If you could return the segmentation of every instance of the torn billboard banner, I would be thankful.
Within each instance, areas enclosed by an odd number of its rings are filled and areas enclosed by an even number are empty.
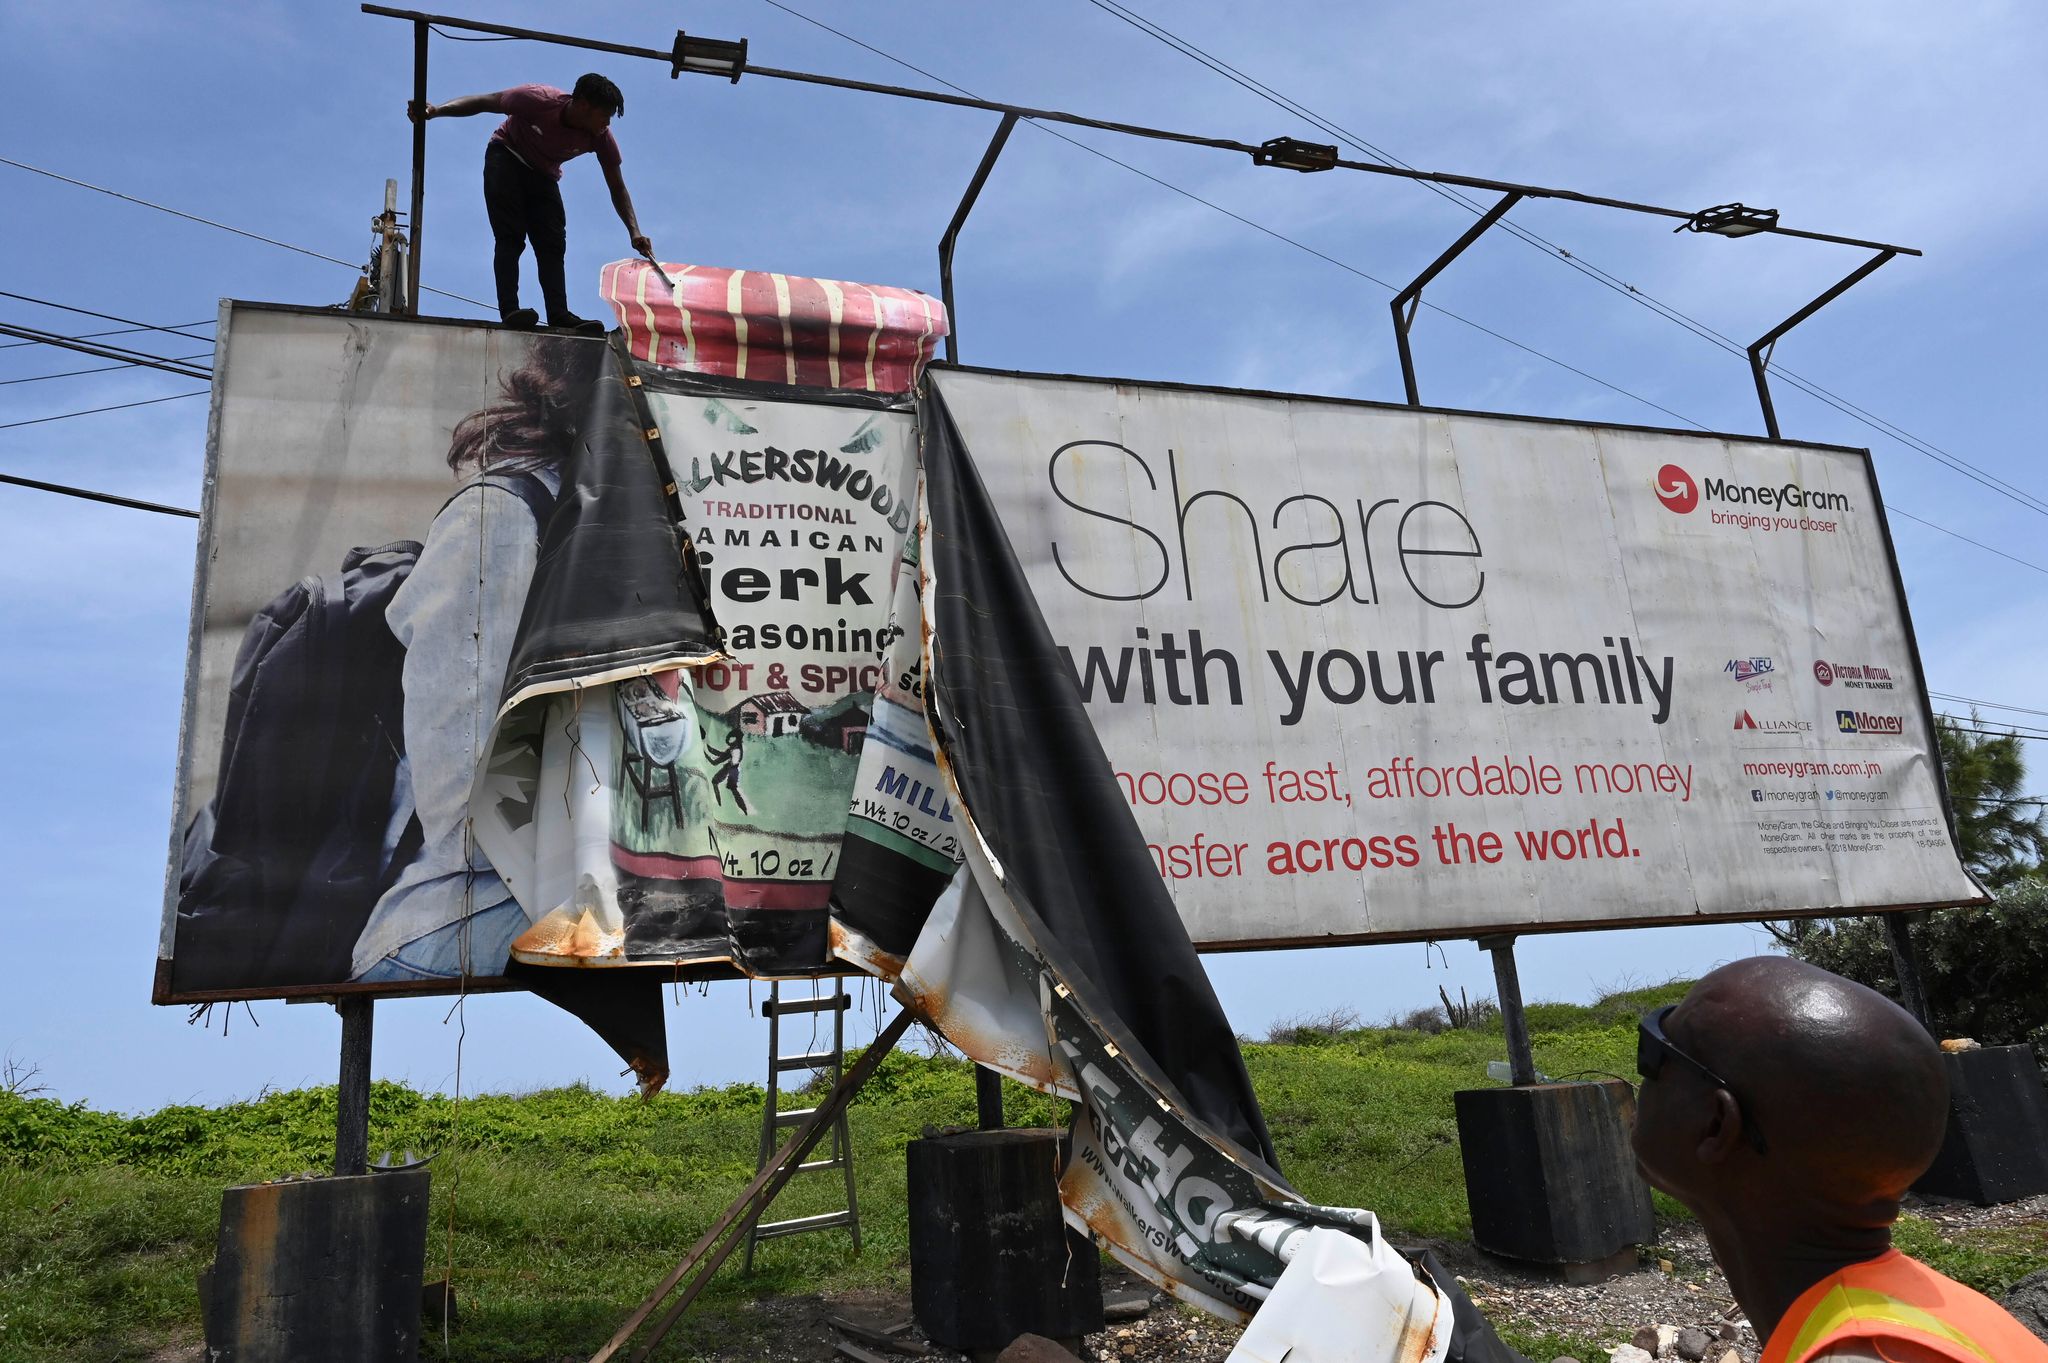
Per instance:
[[[520,910],[467,833],[470,784],[548,525],[559,503],[607,476],[577,454],[591,378],[612,361],[604,342],[469,326],[406,324],[312,310],[226,304],[221,320],[170,868],[156,987],[157,998],[261,997],[357,982],[413,983],[424,969],[495,976],[505,956],[485,946]],[[668,623],[688,629],[687,603],[670,592]],[[610,442],[644,464],[644,447]]]
[[[905,400],[857,391],[699,390],[689,375],[625,360],[603,342],[233,304],[223,319],[173,848],[156,991],[159,1002],[373,988],[430,993],[496,981],[511,961],[814,973],[830,962],[827,902],[837,881],[879,905],[872,918],[905,946],[959,858],[930,764],[918,699],[912,417]],[[884,767],[874,782],[906,798],[848,810],[871,730]],[[928,770],[915,786],[898,769],[920,759]]]
[[[634,397],[671,473],[680,531],[716,622],[717,657],[696,667],[628,668],[630,675],[514,676],[475,800],[477,840],[534,920],[509,946],[515,960],[534,965],[732,964],[755,976],[815,972],[830,960],[829,904],[874,868],[862,844],[872,836],[902,849],[883,880],[896,911],[920,917],[957,863],[957,843],[940,829],[929,849],[875,823],[888,815],[854,800],[861,768],[895,750],[924,747],[919,714],[894,715],[883,680],[917,636],[897,612],[918,488],[912,414],[906,402],[872,394],[782,390],[710,380],[631,362]],[[550,580],[573,597],[589,567],[563,563]],[[652,613],[644,621],[657,640],[670,630]]]
[[[1203,948],[1421,938],[1564,927],[1762,917],[1983,902],[1956,853],[1919,660],[1868,454],[1848,449],[1291,397],[939,368],[927,376],[973,456],[1161,874]]]

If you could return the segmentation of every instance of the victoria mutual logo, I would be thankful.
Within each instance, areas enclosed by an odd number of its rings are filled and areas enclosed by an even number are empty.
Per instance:
[[[1658,472],[1655,489],[1658,500],[1669,510],[1680,515],[1695,511],[1699,502],[1699,490],[1695,481],[1687,471],[1675,464],[1666,464]]]

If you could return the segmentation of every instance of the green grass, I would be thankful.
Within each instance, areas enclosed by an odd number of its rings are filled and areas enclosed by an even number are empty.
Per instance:
[[[513,1362],[587,1356],[753,1175],[762,1090],[752,1085],[662,1095],[650,1104],[576,1088],[451,1100],[381,1083],[372,1092],[372,1147],[436,1152],[428,1277],[446,1264],[452,1198],[454,1270],[462,1319],[453,1343],[457,1359]],[[331,1159],[334,1090],[312,1088],[215,1108],[175,1107],[135,1119],[0,1093],[0,1362],[139,1359],[199,1336],[195,1274],[211,1257],[222,1186],[320,1168]],[[1457,1240],[1470,1234],[1450,1094],[1485,1082],[1484,1064],[1505,1055],[1497,1021],[1490,1030],[1436,1034],[1370,1027],[1290,1045],[1247,1043],[1244,1051],[1286,1171],[1314,1201],[1375,1209],[1394,1233]],[[864,1246],[857,1257],[838,1233],[796,1237],[764,1245],[750,1279],[729,1264],[660,1357],[676,1360],[747,1341],[758,1327],[746,1303],[755,1296],[907,1285],[904,1147],[928,1125],[969,1125],[975,1112],[971,1069],[962,1062],[898,1053],[887,1057],[853,1109]],[[1677,984],[1616,995],[1592,1006],[1536,1005],[1529,1010],[1537,1067],[1556,1077],[1631,1070],[1636,1012],[1682,994]],[[1900,1228],[1901,1247],[1993,1294],[2048,1261],[2048,1233],[2030,1226],[1949,1241],[1930,1223],[1908,1219]],[[799,1215],[836,1206],[834,1174],[800,1177],[773,1214]],[[1012,1125],[1061,1125],[1065,1105],[1007,1085],[1007,1118]],[[1509,1334],[1533,1358],[1586,1354],[1587,1340]]]
[[[1898,1248],[1949,1276],[1993,1298],[2001,1298],[2019,1279],[2048,1267],[2048,1227],[2040,1224],[1982,1229],[1963,1236],[1949,1234],[1932,1221],[1908,1213],[1894,1226],[1894,1242]]]

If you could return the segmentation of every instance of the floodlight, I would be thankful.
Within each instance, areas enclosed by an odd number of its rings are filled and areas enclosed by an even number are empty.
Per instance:
[[[1251,153],[1255,165],[1283,168],[1305,173],[1330,170],[1335,167],[1338,159],[1338,148],[1334,145],[1315,144],[1284,136],[1268,140]]]
[[[1750,208],[1738,202],[1703,209],[1694,214],[1673,231],[1705,232],[1732,238],[1739,238],[1775,229],[1779,216],[1778,210]]]
[[[729,75],[731,81],[736,84],[746,68],[748,40],[732,41],[690,36],[678,29],[671,56],[671,78],[675,79],[685,70],[701,73]]]

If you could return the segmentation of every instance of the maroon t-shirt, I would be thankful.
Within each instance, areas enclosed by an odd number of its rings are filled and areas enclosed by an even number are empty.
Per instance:
[[[594,135],[565,126],[561,117],[572,95],[556,87],[537,84],[515,86],[501,92],[501,104],[507,116],[489,140],[503,143],[531,168],[560,180],[562,163],[586,152],[595,152],[601,165],[614,169],[622,163],[619,147],[609,130]]]

